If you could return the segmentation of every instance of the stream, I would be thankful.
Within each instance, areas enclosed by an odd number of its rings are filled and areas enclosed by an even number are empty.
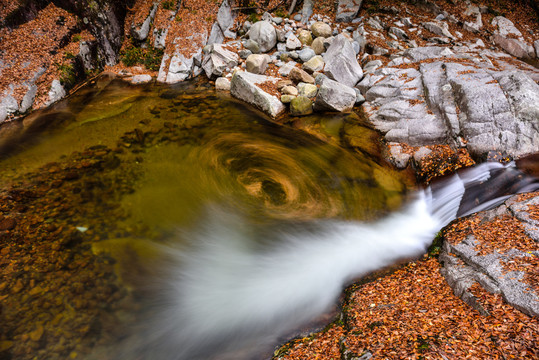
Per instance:
[[[358,115],[331,114],[285,119],[285,125],[273,123],[250,108],[215,90],[207,83],[186,83],[172,87],[156,85],[134,86],[102,76],[58,104],[0,128],[0,359],[269,359],[275,347],[332,309],[345,285],[376,270],[423,254],[438,230],[457,215],[465,183],[474,184],[502,165],[484,165],[465,177],[452,179],[436,190],[412,192],[413,181],[380,160],[377,133],[362,124]],[[343,139],[351,134],[363,145],[352,148]]]

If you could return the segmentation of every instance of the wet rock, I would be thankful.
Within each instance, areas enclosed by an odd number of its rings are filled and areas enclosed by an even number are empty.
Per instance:
[[[251,54],[246,60],[246,70],[251,73],[258,74],[264,74],[267,68],[268,64],[269,58],[267,55],[261,54]]]
[[[332,29],[327,23],[319,21],[312,24],[310,29],[314,37],[321,37],[326,38],[331,36],[332,34]]]
[[[222,77],[220,77],[216,79],[215,86],[217,90],[229,91],[230,89],[230,80],[226,78]]]
[[[4,218],[0,218],[0,231],[13,230],[15,227],[17,223],[15,219],[13,218],[6,217]]]
[[[356,58],[356,54],[351,43],[343,34],[336,36],[324,57],[325,63],[325,72],[328,77],[348,86],[353,87],[363,78],[363,72]]]
[[[407,153],[404,152],[402,146],[401,146],[396,143],[391,143],[390,145],[389,143],[390,149],[390,154],[389,159],[392,164],[399,169],[405,169],[408,165],[411,155]]]
[[[144,75],[137,75],[133,76],[130,82],[133,84],[144,84],[148,83],[152,81],[152,76],[147,74],[142,74]]]
[[[309,73],[313,73],[318,71],[322,71],[324,68],[325,63],[323,57],[319,55],[312,57],[309,61],[305,62],[302,66],[303,69]]]
[[[305,71],[300,69],[296,67],[294,67],[290,72],[288,76],[289,76],[290,79],[296,83],[302,82],[307,83],[314,84],[314,78]]]
[[[241,71],[237,71],[233,76],[231,82],[231,95],[252,105],[261,110],[272,117],[276,117],[285,110],[284,106],[276,96],[269,94],[260,88],[258,85],[269,82],[275,83],[280,79]]]
[[[290,35],[286,41],[286,49],[290,51],[293,50],[295,50],[301,48],[302,45],[298,38],[293,34],[290,34]]]
[[[277,42],[277,35],[275,29],[271,23],[267,21],[259,21],[254,24],[249,31],[249,35],[250,39],[256,42],[259,46],[261,52],[267,52],[273,48],[274,48]],[[254,50],[253,53],[257,53]]]
[[[347,23],[352,21],[356,17],[361,5],[362,5],[363,0],[339,0],[337,8],[336,21],[339,22],[345,22]]]
[[[318,92],[315,102],[315,110],[327,110],[332,111],[347,112],[351,111],[356,101],[356,92],[351,87],[327,78],[323,80]]]
[[[234,68],[238,63],[239,57],[236,53],[229,50],[220,44],[214,44],[212,49],[209,54],[205,56],[203,61],[202,66],[208,78],[213,79],[220,77],[225,70]]]
[[[293,116],[300,116],[309,115],[313,113],[313,106],[312,101],[307,97],[303,96],[299,96],[291,100],[290,105],[290,114]]]

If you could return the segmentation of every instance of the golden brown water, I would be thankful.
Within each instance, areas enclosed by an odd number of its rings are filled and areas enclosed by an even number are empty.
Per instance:
[[[111,347],[125,335],[130,324],[135,324],[145,302],[146,290],[140,284],[151,282],[154,265],[163,255],[159,245],[189,242],[184,236],[175,236],[179,229],[191,229],[207,219],[208,209],[216,207],[241,214],[254,234],[249,241],[257,241],[256,232],[266,228],[277,229],[314,219],[371,220],[397,209],[406,190],[403,178],[384,164],[377,161],[375,132],[360,125],[357,115],[329,115],[285,120],[285,126],[274,124],[242,104],[216,92],[205,84],[184,84],[175,88],[158,86],[136,87],[104,77],[48,110],[35,113],[19,122],[0,127],[0,359],[49,359],[84,358],[96,347]]]

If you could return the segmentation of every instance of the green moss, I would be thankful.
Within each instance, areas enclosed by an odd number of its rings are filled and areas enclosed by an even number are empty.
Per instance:
[[[57,64],[56,66],[60,73],[60,81],[62,85],[68,88],[70,88],[75,85],[76,81],[76,73],[73,65],[71,64]]]
[[[443,242],[443,235],[442,231],[439,231],[436,235],[432,243],[428,249],[427,252],[429,257],[438,257],[440,253]]]
[[[154,71],[158,71],[161,63],[162,59],[164,53],[162,49],[158,49],[151,47],[145,49],[138,47],[133,46],[125,51],[121,54],[121,60],[124,65],[128,67],[138,65],[144,65],[148,69]]]
[[[74,36],[73,34],[72,41],[73,42],[79,42],[82,38],[83,37],[79,34],[75,34]]]
[[[260,15],[257,14],[253,12],[249,15],[248,19],[251,23],[255,23],[259,21],[260,21]]]
[[[167,10],[174,10],[174,1],[164,1],[162,4],[163,8]]]

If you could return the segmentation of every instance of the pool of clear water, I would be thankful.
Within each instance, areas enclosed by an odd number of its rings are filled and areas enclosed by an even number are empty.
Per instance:
[[[383,162],[377,151],[379,140],[377,133],[363,125],[358,114],[328,114],[299,118],[283,118],[275,122],[225,94],[217,92],[208,83],[187,83],[172,87],[156,85],[136,86],[102,76],[54,106],[0,127],[0,302],[0,359],[25,359],[106,358],[139,358],[124,348],[147,330],[144,325],[154,320],[158,302],[170,293],[170,263],[181,267],[183,256],[204,242],[204,233],[211,230],[213,242],[221,234],[226,247],[248,248],[255,252],[279,248],[283,242],[282,234],[314,232],[326,221],[369,222],[399,209],[411,181]],[[239,350],[232,349],[233,358],[250,358]],[[173,332],[186,324],[180,321],[166,330]],[[216,354],[210,349],[200,358],[209,358]],[[217,340],[206,347],[222,348]],[[210,278],[219,277],[208,269]],[[220,252],[209,252],[216,258]]]

